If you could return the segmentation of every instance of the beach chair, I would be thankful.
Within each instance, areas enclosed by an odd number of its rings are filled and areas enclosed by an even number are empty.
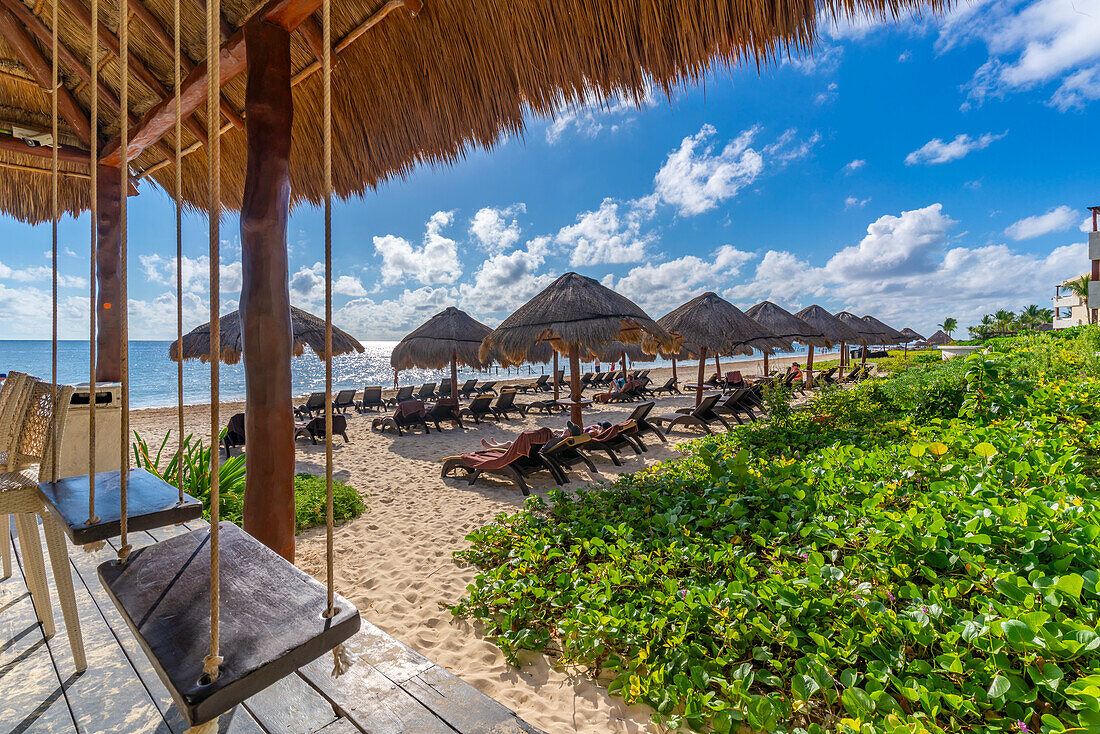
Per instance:
[[[835,375],[838,369],[837,365],[815,375],[813,379],[813,388],[820,388],[826,385],[836,383]]]
[[[520,417],[525,417],[529,406],[526,404],[516,403],[515,400],[517,393],[513,390],[505,390],[501,392],[492,408],[497,418],[509,419],[509,413],[519,413]]]
[[[779,381],[785,386],[801,394],[805,394],[804,381],[804,373],[789,368]]]
[[[598,469],[584,450],[591,441],[591,436],[570,423],[570,427],[577,429],[575,434],[567,427],[565,435],[553,438],[540,449],[540,454],[546,462],[552,465],[556,470],[563,483],[569,483],[568,471],[574,467],[582,464],[593,474],[599,474]]]
[[[493,395],[481,395],[473,399],[469,405],[460,409],[460,415],[468,415],[474,420],[475,424],[480,424],[482,419],[490,417],[497,419],[497,415],[492,408]]]
[[[364,387],[363,394],[363,398],[356,408],[358,412],[362,413],[371,410],[381,410],[384,406],[382,398],[382,390],[381,386],[374,386],[372,387]]]
[[[665,393],[671,396],[673,394],[682,394],[678,387],[678,379],[670,377],[663,385],[655,388],[647,388],[647,391],[650,395],[655,396]]]
[[[441,431],[441,422],[451,422],[457,424],[458,428],[464,429],[465,427],[461,419],[459,402],[457,398],[440,398],[437,403],[429,408],[425,415],[425,420],[434,423],[437,431]]]
[[[435,397],[440,398],[446,398],[451,397],[451,382],[448,377],[441,382],[438,389],[435,393]]]
[[[847,383],[852,383],[857,382],[861,379],[860,375],[863,369],[862,367],[856,366],[840,382]]]
[[[469,398],[475,395],[477,379],[469,379],[471,380],[466,380],[458,392],[458,397],[465,398]]]
[[[546,374],[538,376],[540,377],[533,383],[525,384],[526,392],[548,392],[553,390],[552,382],[550,384],[550,375],[544,375]]]
[[[559,486],[566,480],[559,474],[559,470],[540,453],[540,449],[555,437],[549,427],[521,432],[511,443],[444,459],[440,478],[447,478],[455,472],[463,472],[470,486],[485,472],[511,478],[526,496],[531,493],[526,478],[540,471],[548,471]]]
[[[478,396],[487,394],[496,395],[498,391],[494,388],[498,383],[495,381],[488,381],[477,387],[475,391]]]
[[[424,401],[432,399],[436,396],[436,383],[424,383],[415,396],[419,400]]]
[[[294,438],[308,437],[313,445],[317,445],[319,439],[323,442],[326,436],[326,421],[324,415],[314,418],[303,424],[299,423],[296,427]],[[349,442],[346,432],[347,420],[344,415],[334,413],[332,417],[332,429],[333,435],[342,437],[345,444]]]
[[[703,398],[702,402],[697,407],[683,408],[675,412],[657,416],[651,421],[659,426],[664,423],[669,424],[663,428],[666,436],[677,426],[695,426],[701,428],[707,433],[712,433],[711,424],[717,422],[722,423],[728,431],[730,425],[722,416],[713,411],[721,397],[718,393]]]
[[[755,421],[759,418],[753,412],[754,405],[749,397],[752,387],[742,387],[734,390],[719,404],[714,407],[714,411],[721,415],[728,415],[734,418],[738,424],[743,424],[742,414],[746,416],[750,422]]]
[[[226,457],[231,456],[231,451],[233,448],[245,445],[245,415],[242,413],[237,413],[230,418],[222,438],[222,443],[226,453]]]
[[[393,407],[402,402],[415,399],[413,392],[415,388],[412,386],[404,386],[399,388],[396,394],[392,397],[385,400],[384,402],[386,406]]]
[[[651,433],[657,436],[662,443],[667,443],[667,440],[658,427],[651,423],[648,418],[655,405],[654,401],[648,401],[640,404],[635,407],[632,412],[624,422],[633,422],[637,429],[635,433],[631,434],[633,439],[637,442],[642,451],[647,451],[646,447],[641,438],[644,434]]]
[[[558,370],[557,377],[557,382],[559,386],[565,385],[565,370]],[[549,388],[552,389],[552,382]]]
[[[315,414],[323,411],[325,406],[325,392],[312,392],[308,398],[306,403],[295,408],[294,411],[295,415],[301,418],[311,417]]]
[[[592,372],[587,372],[582,375],[580,379],[580,386],[582,391],[588,389],[591,385],[593,381],[594,376]]]
[[[635,455],[639,455],[647,450],[640,441],[631,435],[638,432],[637,424],[633,421],[628,420],[623,422],[614,424],[603,424],[586,428],[586,433],[591,439],[585,447],[590,453],[599,450],[606,453],[615,466],[623,466],[618,455],[628,448],[633,451]]]
[[[527,411],[536,410],[549,415],[565,410],[565,406],[561,405],[561,403],[552,399],[541,400],[533,401],[526,405]]]
[[[333,397],[333,409],[346,414],[347,410],[355,407],[355,401],[356,389],[350,389],[348,390],[341,390]]]
[[[388,428],[392,428],[399,436],[403,435],[403,429],[411,429],[417,426],[422,426],[426,434],[431,432],[425,419],[427,412],[423,402],[419,400],[412,399],[398,402],[394,412],[391,416],[375,418],[372,422],[371,429],[383,432]]]
[[[601,403],[620,402],[626,402],[636,400],[641,397],[639,391],[645,387],[645,382],[640,380],[633,379],[625,383],[621,389],[608,392],[596,396],[596,400]]]
[[[740,370],[727,371],[722,382],[722,386],[725,391],[729,391],[745,387],[746,383]]]

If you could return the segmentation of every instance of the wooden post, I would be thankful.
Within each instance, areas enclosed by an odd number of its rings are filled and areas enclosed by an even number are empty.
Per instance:
[[[454,352],[452,356],[451,365],[451,386],[450,397],[454,399],[457,403],[458,398],[457,375],[457,352]]]
[[[553,380],[554,400],[555,402],[559,400],[559,392],[558,367],[559,363],[557,350],[553,350]]]
[[[866,363],[868,348],[868,344],[862,344],[861,347],[861,367],[865,367]]]
[[[292,336],[288,281],[287,229],[290,197],[289,164],[293,110],[291,87],[290,32],[257,17],[247,23],[244,35],[249,59],[246,90],[247,160],[241,217],[242,263],[242,288],[240,300],[246,391],[246,433],[249,443],[243,518],[245,530],[288,560],[294,560],[295,501],[294,494],[295,447],[291,391]]]
[[[845,342],[841,341],[840,344],[840,362],[838,374],[838,380],[844,378],[844,368],[846,364],[846,354],[847,350]]]
[[[676,359],[674,356],[671,361],[672,361],[672,376],[675,384],[678,380],[677,375],[677,370]]]
[[[624,382],[627,378],[627,359],[625,351],[621,355],[623,372],[623,376]]]
[[[719,354],[715,352],[714,359],[715,357],[716,373],[717,377],[720,383],[723,377],[720,362]]]
[[[121,380],[120,350],[121,344],[121,311],[119,307],[121,267],[121,234],[120,221],[122,176],[119,168],[99,166],[97,190],[97,239],[96,262],[97,294],[97,335],[96,382],[117,382]]]
[[[570,390],[572,403],[570,412],[572,422],[583,429],[583,424],[582,407],[580,403],[582,399],[582,392],[580,382],[579,359],[579,346],[574,342],[569,348]]]
[[[806,370],[806,385],[812,387],[813,385],[812,371],[813,367],[814,349],[814,345],[809,345]]]
[[[769,354],[766,350],[763,353],[763,375],[766,376],[769,374]]]
[[[700,350],[698,372],[696,392],[696,408],[701,404],[703,389],[703,385],[705,378],[706,349],[701,346]]]

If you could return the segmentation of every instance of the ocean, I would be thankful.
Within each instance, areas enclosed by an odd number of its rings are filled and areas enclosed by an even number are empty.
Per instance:
[[[176,404],[177,367],[168,357],[169,341],[131,341],[130,346],[130,403],[132,408],[168,407]],[[394,386],[394,373],[390,363],[390,355],[397,342],[389,341],[363,342],[365,352],[338,356],[333,363],[333,389],[363,388],[368,385]],[[0,340],[0,372],[19,371],[49,380],[51,374],[51,342],[47,340]],[[88,382],[88,341],[58,342],[58,380],[64,384]],[[324,388],[324,364],[307,348],[304,356],[292,359],[292,389],[296,396]],[[201,404],[209,401],[209,366],[196,360],[187,360],[184,366],[184,403]],[[535,376],[551,372],[551,364],[505,369],[493,367],[490,374],[459,368],[459,381],[474,378],[481,380]],[[221,365],[220,393],[223,401],[243,400],[245,395],[243,364]],[[449,370],[441,371],[412,369],[401,372],[400,384],[418,384],[449,378]],[[640,369],[671,366],[667,360],[632,364]],[[723,363],[749,360],[755,357],[722,358]],[[585,371],[592,369],[592,364],[585,364]]]

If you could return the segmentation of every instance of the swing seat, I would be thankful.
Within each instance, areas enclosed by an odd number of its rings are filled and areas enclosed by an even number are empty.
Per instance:
[[[326,619],[327,591],[322,585],[232,523],[220,523],[220,652],[224,659],[219,678],[210,684],[203,680],[203,662],[210,649],[210,528],[198,529],[134,551],[125,564],[113,560],[98,566],[99,578],[190,726],[207,722],[326,653],[355,634],[360,628],[359,611],[339,594],[335,597],[336,615]]]
[[[77,546],[120,536],[121,500],[121,471],[110,471],[96,474],[95,510],[99,521],[88,524],[89,504],[89,483],[87,475],[64,478],[57,481],[39,483],[38,492],[43,502],[60,524],[71,541]],[[198,519],[202,517],[202,505],[200,501],[186,494],[181,504],[177,489],[144,469],[132,469],[129,475],[127,509],[129,531],[133,532],[154,529]]]

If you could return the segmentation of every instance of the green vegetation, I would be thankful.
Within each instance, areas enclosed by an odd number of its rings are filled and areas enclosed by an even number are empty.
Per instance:
[[[690,442],[684,458],[619,478],[613,486],[531,498],[527,507],[469,535],[472,546],[457,556],[480,570],[454,614],[486,622],[488,633],[512,661],[522,649],[543,651],[598,678],[629,703],[648,703],[661,727],[716,731],[857,732],[861,734],[939,732],[1011,732],[1015,734],[1100,731],[1100,501],[1096,477],[1100,462],[1100,328],[1085,326],[1070,333],[993,340],[991,350],[964,359],[916,367],[845,390],[830,388],[787,417]]]
[[[146,442],[135,430],[133,448],[136,467],[144,469],[177,487],[178,465],[182,454],[184,492],[202,501],[204,508],[204,517],[209,518],[210,498],[210,449],[190,434],[184,439],[182,451],[165,452],[172,432],[167,433],[153,455]],[[222,460],[219,467],[219,498],[220,518],[242,526],[245,488],[245,455],[238,455]],[[324,477],[301,473],[295,475],[295,526],[298,531],[325,524],[326,490]],[[365,511],[365,505],[357,490],[346,483],[334,480],[333,485],[334,520],[339,523],[352,519]]]
[[[1054,315],[1052,309],[1046,308],[1041,308],[1035,303],[1022,309],[1019,314],[1003,309],[991,314],[986,314],[976,326],[967,327],[972,338],[983,340],[996,336],[1006,336],[1029,330],[1033,330],[1041,325],[1051,323]],[[1084,286],[1087,294],[1087,281]]]

